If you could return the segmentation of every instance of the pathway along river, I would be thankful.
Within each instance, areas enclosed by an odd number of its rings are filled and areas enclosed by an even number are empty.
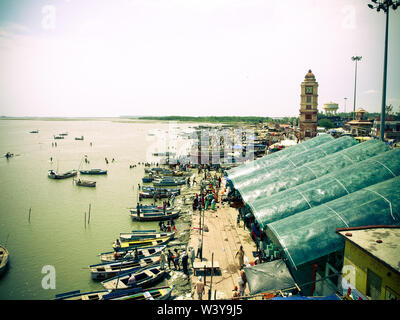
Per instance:
[[[150,146],[154,146],[153,139],[160,139],[160,134],[169,131],[169,123],[141,122],[126,123],[113,120],[71,121],[0,120],[0,153],[2,157],[7,151],[16,154],[11,159],[0,158],[0,243],[5,245],[10,253],[10,261],[8,270],[0,279],[0,299],[32,300],[37,299],[45,300],[54,298],[55,294],[73,290],[90,291],[103,289],[100,282],[92,281],[88,265],[100,263],[98,253],[111,251],[113,242],[121,232],[129,232],[135,229],[158,229],[158,222],[140,223],[131,221],[128,208],[136,206],[138,186],[144,174],[144,166],[129,168],[130,164],[147,161]],[[87,176],[83,179],[98,181],[96,188],[79,187],[73,184],[73,179],[57,180],[49,179],[47,175],[48,169],[57,169],[61,172],[80,168],[99,168],[108,170],[108,176]],[[54,266],[56,274],[55,289],[47,289],[41,283],[48,273],[46,266]],[[178,233],[188,227],[184,218],[177,221]],[[53,136],[65,132],[69,133],[64,139],[54,140]],[[194,124],[179,124],[180,130],[187,130]],[[173,271],[162,284],[177,278]],[[86,164],[83,160],[86,154],[90,164]],[[74,140],[84,135],[84,140]],[[90,206],[90,222],[87,223]],[[29,132],[38,129],[38,134]],[[181,203],[182,199],[178,199],[177,204]],[[106,165],[105,158],[110,161]],[[57,147],[53,146],[57,141]]]

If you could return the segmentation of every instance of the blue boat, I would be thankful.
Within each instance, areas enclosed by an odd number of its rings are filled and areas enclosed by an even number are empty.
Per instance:
[[[95,175],[102,175],[107,174],[107,170],[97,169],[92,169],[88,170],[79,170],[80,174]]]

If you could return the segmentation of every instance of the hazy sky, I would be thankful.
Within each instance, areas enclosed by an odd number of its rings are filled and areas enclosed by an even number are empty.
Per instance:
[[[358,65],[357,106],[372,112],[380,112],[382,92],[385,14],[367,7],[369,0],[108,0],[0,0],[0,115],[15,116],[109,116],[132,115],[246,115],[278,117],[299,115],[300,101],[300,85],[309,69],[313,71],[319,84],[319,110],[325,104],[334,100],[344,112],[344,101],[347,96],[346,112],[353,109],[355,63],[350,58],[355,55],[363,56]],[[395,105],[395,111],[400,111],[400,8],[390,12],[387,103]]]

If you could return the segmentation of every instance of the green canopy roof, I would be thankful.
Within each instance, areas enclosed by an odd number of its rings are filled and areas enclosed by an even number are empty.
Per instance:
[[[400,175],[400,149],[381,153],[381,154],[323,176],[319,178],[281,192],[275,194],[269,197],[261,198],[249,204],[259,225],[264,228],[269,223],[283,219],[303,211],[347,195],[366,187],[376,184]]]
[[[331,201],[274,222],[267,224],[266,229],[267,236],[283,249],[284,253],[292,267],[296,268],[301,265],[344,248],[344,239],[336,233],[336,229],[376,225],[400,225],[400,177],[396,177],[368,187]]]
[[[250,174],[251,172],[261,168],[280,161],[285,158],[295,154],[303,152],[311,149],[314,147],[333,140],[335,139],[330,135],[326,134],[327,135],[322,135],[290,147],[278,152],[273,153],[251,162],[247,164],[241,165],[235,168],[233,168],[227,171],[228,176],[231,181],[241,176]]]
[[[277,171],[267,179],[263,180],[262,183],[252,186],[252,188],[244,188],[240,190],[242,198],[251,206],[254,202],[260,199],[264,199],[274,194],[291,188],[318,178],[330,173],[344,168],[389,150],[391,149],[383,142],[379,140],[371,140],[353,146],[323,158],[315,160],[303,165],[302,167],[289,170]]]
[[[285,172],[285,171],[300,167],[305,164],[314,160],[323,158],[329,155],[358,144],[358,141],[353,138],[348,136],[344,136],[315,147],[303,152],[294,154],[280,161],[251,172],[251,173],[231,180],[235,189],[242,193],[245,193],[247,188],[251,190],[261,184],[270,177],[277,174]]]

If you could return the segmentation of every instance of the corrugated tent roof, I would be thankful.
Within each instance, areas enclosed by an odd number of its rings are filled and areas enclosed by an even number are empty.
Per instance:
[[[228,176],[230,180],[237,178],[241,176],[250,174],[251,172],[274,163],[278,162],[283,159],[291,155],[309,150],[318,145],[334,140],[334,138],[330,135],[321,135],[309,140],[278,152],[267,155],[259,159],[253,161],[247,164],[241,165],[235,168],[233,168],[227,171]]]
[[[292,155],[278,162],[256,170],[251,173],[244,176],[233,179],[231,179],[234,186],[241,194],[245,196],[248,189],[252,190],[261,184],[270,177],[277,174],[282,173],[285,171],[300,167],[305,164],[315,160],[323,158],[329,155],[358,144],[358,141],[350,137],[346,136],[328,142],[303,152]]]
[[[344,248],[344,239],[336,233],[336,229],[374,225],[400,225],[400,219],[400,177],[396,177],[368,187],[355,192],[288,217],[268,224],[265,229],[268,237],[281,246],[291,266],[295,268],[298,266],[335,252]]]
[[[344,168],[369,158],[390,150],[390,148],[383,142],[379,140],[372,140],[370,141],[358,144],[323,158],[315,160],[302,166],[302,167],[283,171],[285,172],[278,171],[267,179],[250,190],[246,190],[242,189],[242,198],[251,206],[253,202],[268,197],[277,193],[313,180],[330,173]]]
[[[265,227],[269,223],[291,216],[300,212],[347,195],[366,187],[382,182],[400,175],[400,149],[395,149],[381,154],[323,176],[319,178],[281,192],[277,193],[272,196],[259,199],[249,204],[257,221],[261,227]]]

